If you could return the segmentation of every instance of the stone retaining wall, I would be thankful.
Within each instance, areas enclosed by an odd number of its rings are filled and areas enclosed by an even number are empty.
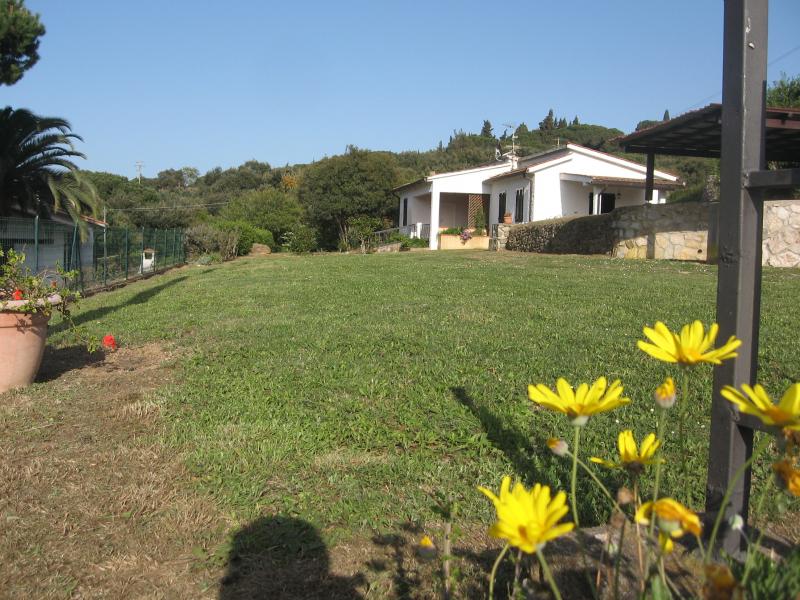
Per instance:
[[[555,221],[517,225],[498,225],[498,238],[492,242],[495,249],[505,249],[510,234],[514,238],[524,231],[516,228],[538,228],[538,235],[553,235],[552,243],[542,247],[544,252],[565,252],[563,244],[555,244],[561,232],[573,230],[577,224],[582,228],[580,238],[591,237],[601,241],[606,238],[611,240],[610,256],[622,258],[653,258],[715,262],[717,254],[717,219],[718,203],[687,202],[661,205],[646,205],[619,208],[609,214],[576,219],[566,228],[554,228]],[[800,267],[800,199],[765,202],[762,253],[762,264],[780,267]],[[585,244],[576,243],[572,252],[577,253],[597,250],[582,248]],[[596,232],[590,236],[591,228],[597,228]]]

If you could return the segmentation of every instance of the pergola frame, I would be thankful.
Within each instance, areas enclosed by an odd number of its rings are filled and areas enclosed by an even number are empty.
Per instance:
[[[720,157],[720,194],[718,250],[717,318],[721,340],[735,334],[743,341],[736,357],[715,368],[714,373],[706,496],[706,515],[708,524],[724,509],[727,518],[737,513],[747,522],[751,479],[750,470],[736,483],[728,506],[722,507],[723,496],[738,470],[752,455],[754,430],[763,428],[760,421],[741,413],[720,395],[725,385],[739,386],[756,383],[761,293],[761,266],[764,192],[768,189],[800,185],[800,169],[766,170],[766,160],[800,161],[800,109],[765,108],[768,40],[768,0],[725,0],[724,19],[722,105],[712,105],[623,138],[620,142],[626,151],[647,154],[647,195],[652,196],[652,176],[655,154]],[[742,534],[725,525],[720,540],[720,549],[737,556],[742,548]]]

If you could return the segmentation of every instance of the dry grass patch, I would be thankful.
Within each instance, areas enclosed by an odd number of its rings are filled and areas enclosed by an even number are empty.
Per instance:
[[[145,598],[214,597],[217,574],[206,570],[192,555],[193,547],[219,544],[230,524],[211,502],[190,490],[180,457],[166,452],[158,442],[160,406],[149,394],[172,380],[175,356],[159,345],[151,344],[138,348],[125,348],[107,356],[86,356],[84,350],[51,350],[39,380],[55,382],[2,396],[0,412],[2,431],[0,475],[0,515],[4,532],[0,545],[0,588],[7,597]],[[86,360],[84,368],[76,368],[80,359]]]

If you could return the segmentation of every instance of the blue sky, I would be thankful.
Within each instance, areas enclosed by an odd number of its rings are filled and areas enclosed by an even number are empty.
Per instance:
[[[276,166],[310,161],[344,151],[346,145],[393,150],[431,149],[457,129],[475,132],[489,118],[498,134],[507,122],[536,126],[551,106],[558,115],[631,131],[639,120],[677,114],[720,99],[723,0],[679,0],[667,3],[650,0],[587,0],[482,2],[467,0],[296,2],[175,0],[125,2],[102,0],[27,0],[26,5],[39,14],[48,31],[41,42],[39,63],[15,86],[0,88],[2,103],[68,119],[85,141],[80,148],[88,157],[82,167],[135,176],[135,161],[143,161],[147,177],[169,167],[196,166],[202,173],[216,166],[231,167],[253,158]],[[770,0],[770,62],[793,50],[769,68],[769,80],[800,73],[800,1]]]

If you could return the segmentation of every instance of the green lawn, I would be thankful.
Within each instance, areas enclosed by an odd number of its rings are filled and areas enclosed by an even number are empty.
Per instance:
[[[638,438],[656,428],[651,391],[670,370],[636,349],[642,326],[663,319],[672,329],[695,318],[708,322],[714,314],[716,268],[700,264],[468,252],[370,255],[273,256],[210,267],[189,267],[84,300],[75,319],[97,335],[113,332],[125,346],[160,340],[182,347],[180,382],[159,391],[167,419],[166,442],[183,454],[198,483],[227,510],[243,519],[278,514],[305,519],[319,528],[329,541],[359,530],[389,530],[404,522],[431,522],[437,518],[433,509],[441,494],[459,499],[467,522],[490,518],[488,503],[474,488],[479,484],[496,488],[504,473],[568,488],[567,466],[548,453],[543,441],[552,435],[571,436],[566,418],[534,409],[526,394],[527,383],[553,383],[558,376],[581,382],[599,377],[621,378],[633,402],[625,408],[593,419],[586,429],[586,446],[601,456],[612,456],[620,428],[632,427]],[[797,351],[800,317],[794,308],[800,291],[800,273],[794,269],[765,271],[761,351],[762,381],[774,395],[800,377],[800,356]],[[689,429],[693,485],[695,505],[700,509],[705,475],[710,369],[700,369]],[[584,519],[598,520],[601,503],[587,484],[580,495]],[[669,434],[666,445],[674,452],[676,436]]]

